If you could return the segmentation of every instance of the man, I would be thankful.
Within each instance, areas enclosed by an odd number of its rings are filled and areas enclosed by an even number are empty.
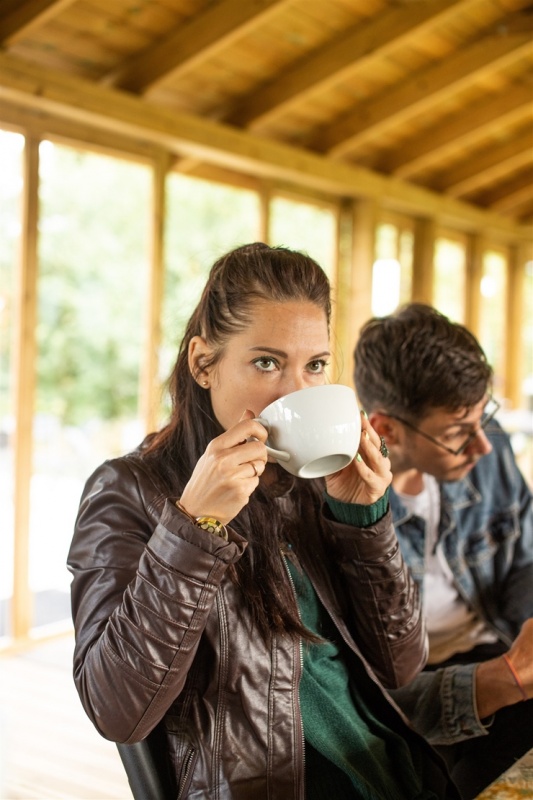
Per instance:
[[[474,797],[533,745],[533,497],[517,466],[509,439],[493,416],[499,407],[491,397],[492,370],[477,340],[465,327],[454,323],[428,305],[409,304],[390,316],[370,320],[363,328],[355,350],[355,385],[361,403],[389,451],[393,473],[390,500],[397,533],[404,555],[421,589],[429,636],[428,665],[410,685],[391,693],[414,725],[442,753],[465,800]]]

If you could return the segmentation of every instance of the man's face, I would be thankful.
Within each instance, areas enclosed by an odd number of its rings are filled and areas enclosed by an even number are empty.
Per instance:
[[[480,458],[491,452],[492,446],[488,440],[484,431],[480,426],[487,399],[483,398],[476,406],[452,411],[441,407],[431,409],[416,426],[417,430],[395,419],[396,439],[391,449],[393,472],[413,469],[433,475],[438,481],[455,481],[461,479],[470,471]],[[475,434],[470,440],[467,446],[458,455],[451,452],[460,449],[471,434]],[[425,437],[432,437],[433,441]]]

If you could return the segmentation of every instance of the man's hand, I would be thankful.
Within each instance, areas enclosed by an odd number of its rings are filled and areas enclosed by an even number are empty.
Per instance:
[[[476,670],[476,699],[478,715],[482,720],[504,707],[524,700],[522,692],[504,658],[501,656],[479,664]],[[528,698],[533,698],[533,619],[528,619],[523,624],[519,634],[514,641],[507,654],[509,659]]]

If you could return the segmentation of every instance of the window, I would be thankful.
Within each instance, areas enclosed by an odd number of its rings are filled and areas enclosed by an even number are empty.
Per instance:
[[[326,207],[280,197],[274,197],[270,205],[270,219],[269,242],[271,246],[282,245],[297,250],[305,252],[319,263],[333,283],[335,279],[336,221],[336,214],[332,209]]]
[[[139,367],[141,360],[143,305],[147,276],[150,171],[146,166],[57,145],[45,140],[40,147],[40,207],[36,403],[34,423],[34,454],[30,512],[30,585],[34,598],[34,625],[38,627],[70,618],[69,577],[65,564],[82,487],[92,470],[106,458],[123,453],[138,443],[141,433],[138,412]]]
[[[489,250],[484,254],[483,263],[483,270],[480,288],[481,295],[480,326],[479,338],[489,361],[494,370],[495,382],[495,394],[501,396],[503,392],[505,369],[507,274],[507,259],[503,253],[495,250]]]
[[[165,233],[165,283],[162,334],[162,349],[160,361],[160,376],[162,385],[167,379],[175,361],[185,325],[198,300],[209,270],[218,257],[234,247],[256,241],[259,235],[260,221],[259,199],[256,192],[173,174],[167,178],[167,215]],[[163,406],[167,399],[162,398]]]
[[[466,249],[465,242],[456,238],[440,237],[436,240],[435,249],[434,275],[433,302],[436,308],[452,320],[459,322],[464,322],[465,316],[466,263]]]
[[[384,316],[390,314],[400,305],[409,301],[411,297],[413,253],[414,238],[412,230],[401,223],[382,222],[376,229],[375,260],[373,265],[372,288],[372,313],[376,316]]]

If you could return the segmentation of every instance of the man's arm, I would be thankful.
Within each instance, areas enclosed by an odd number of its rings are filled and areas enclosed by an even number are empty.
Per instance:
[[[450,666],[433,671],[422,671],[408,686],[389,692],[418,731],[434,745],[442,744],[447,745],[489,733],[491,716],[501,708],[523,701],[524,696],[503,656],[485,662]],[[507,654],[523,688],[529,698],[533,698],[533,618],[526,621]]]

